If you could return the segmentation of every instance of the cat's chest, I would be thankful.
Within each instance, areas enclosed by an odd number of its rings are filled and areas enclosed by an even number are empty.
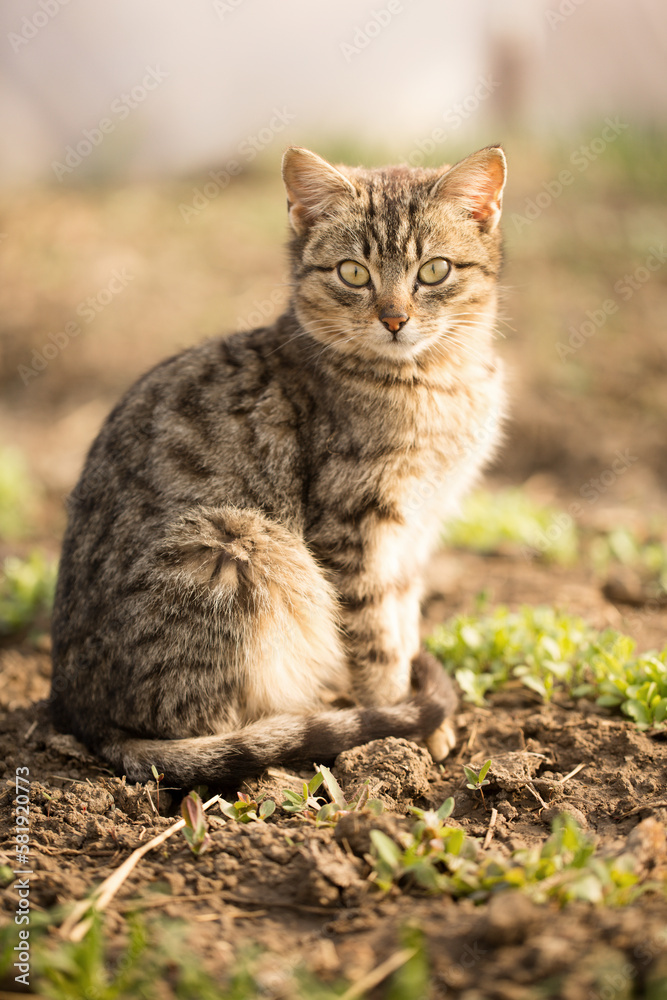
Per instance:
[[[366,421],[342,418],[327,436],[316,473],[310,483],[307,517],[309,542],[323,560],[345,571],[357,565],[362,573],[395,580],[423,565],[439,536],[443,519],[451,514],[495,443],[500,414],[499,405],[491,393],[463,392],[461,398],[428,398],[420,408],[413,406],[408,414],[397,412],[368,414]]]
[[[410,522],[415,512],[438,508],[438,497],[444,503],[446,494],[456,490],[457,479],[470,465],[479,463],[480,455],[495,436],[500,417],[500,406],[493,393],[480,386],[449,394],[429,392],[396,394],[390,406],[368,406],[362,411],[339,412],[335,421],[325,427],[326,439],[320,442],[317,468],[312,485],[312,495],[316,503],[336,503],[343,512],[365,507],[391,510]]]

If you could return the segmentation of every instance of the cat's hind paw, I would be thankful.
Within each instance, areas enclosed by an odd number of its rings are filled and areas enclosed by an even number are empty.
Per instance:
[[[456,736],[455,727],[453,721],[448,719],[443,722],[440,727],[433,732],[426,740],[426,745],[435,762],[439,762],[445,759],[456,744]]]

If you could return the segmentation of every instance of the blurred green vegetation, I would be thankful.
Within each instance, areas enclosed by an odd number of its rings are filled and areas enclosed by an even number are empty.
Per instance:
[[[40,625],[43,631],[47,628],[54,597],[57,572],[57,562],[44,554],[41,550],[34,549],[26,559],[8,555],[4,560],[0,572],[0,636],[13,635]]]
[[[0,447],[0,539],[12,541],[23,538],[29,533],[37,502],[37,488],[29,473],[26,459],[18,449],[11,447]]]
[[[460,517],[445,526],[443,537],[445,544],[480,553],[536,558],[569,566],[583,560],[601,578],[608,576],[616,567],[623,566],[636,570],[643,580],[657,593],[667,590],[667,521],[661,518],[649,518],[643,530],[622,525],[606,530],[580,523],[563,509],[536,501],[521,486],[495,490],[476,490],[463,501]]]
[[[125,940],[120,952],[116,936],[105,913],[94,914],[91,926],[80,942],[61,941],[53,932],[63,919],[63,911],[56,909],[31,915],[30,941],[31,986],[49,1000],[134,1000],[140,996],[144,1000],[256,1000],[276,993],[265,985],[262,967],[263,950],[260,945],[241,949],[224,981],[212,977],[202,965],[201,956],[191,948],[188,926],[182,920],[148,919],[138,913],[127,918]],[[282,973],[281,996],[299,1000],[335,1000],[352,987],[346,980],[327,982],[306,969],[308,955],[303,957],[305,962]],[[427,962],[423,937],[409,928],[407,938],[415,952],[405,972],[398,971],[386,979],[392,1000],[418,1000],[419,995],[412,991],[416,982],[423,983]],[[9,973],[16,958],[17,927],[12,923],[0,928],[0,978]],[[267,954],[270,965],[276,971],[276,957]],[[357,994],[361,1000],[368,992]]]
[[[501,553],[518,554],[529,550],[541,554],[546,560],[572,565],[579,553],[578,535],[574,521],[566,515],[561,529],[558,519],[564,513],[553,507],[536,503],[522,488],[514,487],[497,491],[477,490],[464,501],[461,514],[456,520],[445,526],[444,541],[450,545],[483,553]]]
[[[13,554],[7,555],[0,563],[0,637],[21,633],[37,624],[43,628],[47,627],[55,590],[56,562],[41,549],[33,548],[26,557]],[[39,488],[29,473],[26,460],[17,448],[2,447],[0,451],[0,540],[6,543],[15,543],[34,536],[36,529],[35,520],[39,512],[41,497]]]

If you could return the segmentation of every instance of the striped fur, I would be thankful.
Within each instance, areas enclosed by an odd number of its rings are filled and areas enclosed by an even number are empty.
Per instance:
[[[54,611],[52,713],[57,726],[73,733],[135,781],[149,778],[152,764],[180,785],[227,783],[272,764],[332,760],[339,751],[380,736],[426,738],[437,757],[451,748],[454,694],[441,668],[419,651],[418,627],[422,572],[440,529],[497,445],[504,403],[501,371],[492,349],[501,250],[497,224],[506,169],[501,151],[491,147],[443,170],[334,168],[309,151],[289,149],[283,162],[292,233],[293,297],[288,311],[269,327],[204,343],[160,364],[134,385],[104,423],[71,498]],[[437,256],[452,262],[443,284],[428,287],[417,278],[420,265]],[[369,269],[369,286],[350,288],[338,275],[337,264],[350,258]],[[391,331],[378,317],[399,312],[409,317],[399,331]]]

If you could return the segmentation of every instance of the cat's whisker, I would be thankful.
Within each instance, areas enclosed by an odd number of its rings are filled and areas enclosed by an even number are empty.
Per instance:
[[[273,351],[267,352],[266,357],[268,357],[283,349],[288,345],[292,343],[300,337],[308,336],[309,334],[307,330],[302,330],[287,340],[279,344]]]
[[[489,333],[493,338],[500,337],[504,339],[506,335],[503,331],[499,330],[495,324],[488,324],[483,321],[461,320],[453,322],[451,330],[462,329],[467,329],[473,331],[480,331],[484,333]]]
[[[467,341],[451,336],[444,336],[443,341],[453,345],[457,352],[474,361],[479,362],[483,362],[487,359],[483,353],[477,350]],[[444,354],[444,344],[441,342],[439,345]]]
[[[321,344],[321,349],[317,356],[318,358],[328,349],[335,350],[341,346],[358,338],[363,331],[359,331],[343,341],[337,340],[335,342],[329,343]]]

